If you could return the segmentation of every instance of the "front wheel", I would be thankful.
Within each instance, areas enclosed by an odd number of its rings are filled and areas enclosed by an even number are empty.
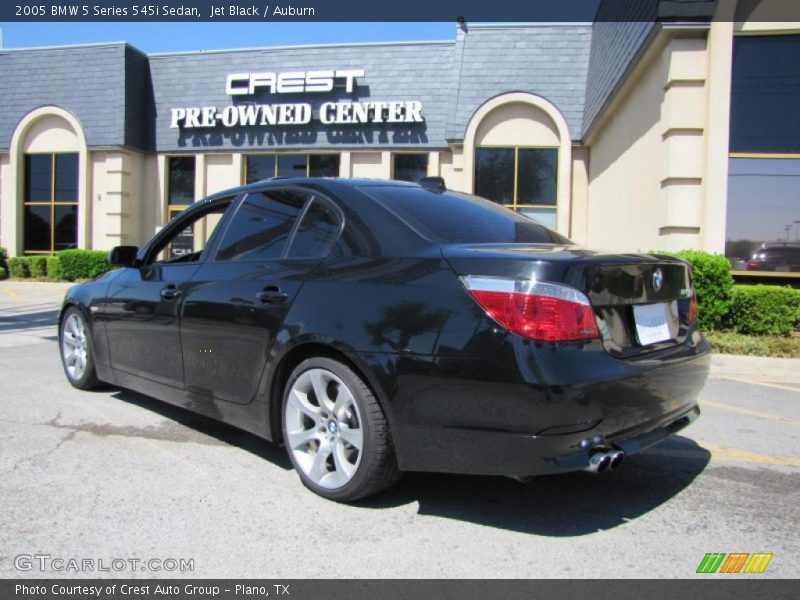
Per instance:
[[[397,482],[400,476],[395,457],[390,431],[383,411],[371,391],[361,378],[347,366],[335,360],[320,357],[303,361],[291,374],[285,389],[283,404],[283,438],[290,458],[304,485],[319,495],[332,500],[346,502],[354,501],[384,490]]]
[[[97,387],[100,383],[96,373],[93,354],[91,333],[82,313],[77,307],[70,307],[64,314],[59,331],[59,344],[62,362],[64,370],[70,384],[79,389],[85,390]]]

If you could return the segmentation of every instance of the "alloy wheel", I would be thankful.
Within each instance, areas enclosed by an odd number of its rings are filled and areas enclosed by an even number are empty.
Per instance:
[[[330,371],[320,368],[312,368],[302,373],[293,384],[288,394],[284,416],[285,422],[285,442],[300,470],[315,484],[323,488],[334,490],[345,486],[355,475],[361,461],[364,443],[364,434],[360,412],[353,393],[342,380]]]
[[[87,363],[88,343],[84,321],[77,313],[72,313],[67,318],[62,327],[62,335],[61,337],[63,361],[68,375],[73,381],[77,381],[81,379],[86,371]]]

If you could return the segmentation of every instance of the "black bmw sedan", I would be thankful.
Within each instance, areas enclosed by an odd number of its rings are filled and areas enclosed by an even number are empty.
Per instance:
[[[120,246],[111,251],[110,261],[121,268],[69,290],[59,320],[59,344],[66,377],[76,388],[87,389],[104,382],[138,391],[236,426],[284,446],[304,485],[328,499],[351,502],[391,486],[405,470],[512,476],[518,478],[582,470],[598,472],[614,469],[624,458],[682,429],[699,415],[697,396],[707,376],[709,347],[695,327],[697,311],[689,264],[667,256],[600,253],[580,248],[561,235],[490,201],[436,187],[396,182],[302,178],[269,180],[227,191],[198,202],[175,218],[143,248]]]

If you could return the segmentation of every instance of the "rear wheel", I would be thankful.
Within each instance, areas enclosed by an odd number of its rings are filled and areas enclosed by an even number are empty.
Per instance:
[[[354,501],[376,493],[396,483],[400,476],[397,466],[389,428],[382,409],[364,381],[347,366],[335,360],[320,357],[303,361],[290,375],[284,394],[283,409],[283,436],[288,454],[304,485],[321,496],[336,501]]]
[[[64,315],[59,331],[59,344],[63,368],[69,381],[76,388],[85,390],[97,387],[101,383],[97,377],[93,354],[91,333],[82,313],[77,307],[70,307]]]

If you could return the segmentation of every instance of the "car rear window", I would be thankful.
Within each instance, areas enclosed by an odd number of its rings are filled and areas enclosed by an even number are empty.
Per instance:
[[[789,247],[781,248],[774,248],[766,248],[765,250],[757,251],[757,253],[765,253],[769,257],[789,257],[794,258],[800,255],[800,248],[793,248]]]
[[[282,254],[287,240],[297,218],[308,199],[307,194],[298,192],[282,190],[272,190],[262,193],[250,193],[237,210],[224,234],[216,257],[218,261],[235,260],[258,260],[279,258]]]
[[[442,193],[420,187],[399,186],[364,186],[360,190],[374,198],[419,233],[433,242],[442,244],[491,243],[520,243],[573,244],[570,240],[535,221],[483,198],[451,191]]]

